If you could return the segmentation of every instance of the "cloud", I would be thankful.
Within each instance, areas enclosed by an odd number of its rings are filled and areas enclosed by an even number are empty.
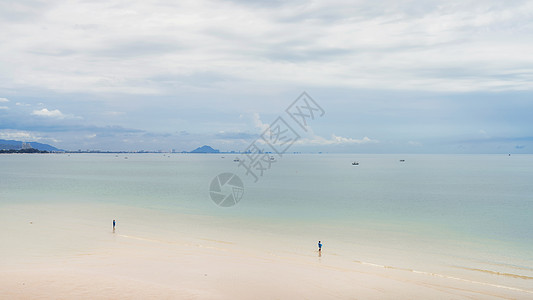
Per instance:
[[[85,146],[116,149],[159,146],[143,134],[147,132],[161,133],[156,143],[182,145],[192,148],[212,142],[227,141],[231,149],[262,132],[302,90],[307,90],[327,109],[328,117],[314,124],[322,136],[308,135],[300,141],[309,145],[371,145],[364,148],[383,148],[403,147],[415,151],[433,146],[429,138],[440,140],[480,139],[478,148],[489,147],[491,137],[530,135],[533,85],[533,41],[531,37],[533,1],[504,1],[399,1],[293,0],[283,1],[241,0],[153,1],[131,0],[125,5],[99,1],[55,1],[25,0],[0,2],[0,95],[10,98],[0,98],[0,128],[34,131],[57,136],[66,143],[63,148],[76,147],[86,135],[98,134]],[[524,144],[533,149],[530,142],[515,141],[512,146]],[[424,147],[416,147],[408,141],[420,141]],[[68,113],[83,115],[83,122]],[[116,144],[121,140],[129,140],[131,144]],[[182,129],[191,135],[177,135]],[[163,137],[165,132],[173,132],[172,136]]]
[[[379,140],[372,139],[366,136],[360,139],[354,139],[354,138],[338,136],[333,133],[329,139],[316,135],[310,138],[303,138],[297,141],[296,144],[303,145],[340,145],[359,144],[357,145],[366,144],[370,144],[379,143]]]
[[[31,140],[34,141],[40,140],[40,136],[39,136],[34,133],[26,131],[10,130],[0,130],[0,139],[13,139],[18,140],[16,139],[21,139],[25,141]]]
[[[26,142],[35,141],[47,143],[57,143],[61,142],[61,140],[48,136],[48,134],[40,132],[29,131],[21,130],[14,130],[6,129],[4,130],[0,130],[0,139],[15,140],[25,141]]]
[[[0,110],[8,110],[9,108],[10,107],[4,106],[0,106]]]
[[[252,6],[244,1],[214,1],[202,0],[172,4],[134,0],[126,8],[103,1],[91,2],[59,2],[49,6],[32,0],[18,8],[11,5],[2,8],[5,41],[16,38],[18,43],[3,43],[0,62],[3,66],[0,76],[5,79],[2,85],[8,88],[36,87],[61,92],[169,94],[184,87],[193,89],[214,87],[239,90],[250,84],[324,86],[414,90],[447,91],[532,90],[533,44],[528,38],[531,24],[529,16],[533,11],[533,4],[528,1],[499,2],[493,1],[451,1],[444,3],[429,1],[398,2],[390,0],[376,2],[334,0],[330,1],[288,1],[281,4],[270,4],[256,0]],[[10,15],[30,16],[35,23],[30,27]]]
[[[101,114],[108,116],[120,116],[125,114],[125,112],[115,111],[105,111]]]
[[[32,116],[33,115],[48,117],[59,118],[63,118],[66,116],[57,109],[51,111],[46,108],[44,108],[40,110],[35,110],[32,112]]]
[[[489,138],[491,137],[485,130],[481,129],[480,128],[479,132],[483,138]]]
[[[227,132],[221,131],[215,135],[216,138],[221,139],[227,139],[246,140],[251,140],[259,138],[259,134],[255,134],[243,132]]]
[[[527,143],[533,142],[533,136],[522,136],[518,137],[499,137],[481,138],[476,138],[458,141],[461,143],[468,144],[474,144],[495,143],[503,143],[524,142],[529,142]]]
[[[253,113],[252,117],[253,125],[257,128],[262,132],[269,128],[270,125],[268,124],[263,123],[261,120],[259,113]]]

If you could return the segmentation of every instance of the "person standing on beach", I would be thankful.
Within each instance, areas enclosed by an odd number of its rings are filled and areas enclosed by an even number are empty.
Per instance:
[[[113,230],[115,230],[116,221],[114,219],[113,222]]]
[[[319,247],[318,251],[321,252],[322,245],[321,241],[318,241],[318,249]]]

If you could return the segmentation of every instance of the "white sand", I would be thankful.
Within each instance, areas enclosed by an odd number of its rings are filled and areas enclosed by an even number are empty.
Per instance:
[[[533,298],[533,289],[521,288],[489,282],[409,270],[347,260],[326,247],[320,258],[314,249],[303,253],[298,249],[287,252],[280,243],[265,247],[277,237],[268,238],[266,243],[255,247],[246,242],[255,238],[235,232],[212,233],[219,227],[209,227],[205,218],[197,216],[184,216],[174,222],[163,214],[157,223],[147,215],[151,212],[137,209],[94,205],[88,206],[18,206],[0,207],[1,242],[0,279],[0,299],[263,299],[412,299],[416,298],[447,299],[481,298],[486,299],[512,298],[517,299]],[[121,211],[115,234],[110,231],[111,221]],[[222,239],[211,239],[220,235]],[[519,279],[527,283],[530,279]],[[162,228],[175,226],[179,228]]]

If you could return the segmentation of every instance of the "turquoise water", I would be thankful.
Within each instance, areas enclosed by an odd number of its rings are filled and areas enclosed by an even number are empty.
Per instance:
[[[47,155],[0,155],[0,206],[16,203],[106,203],[131,206],[172,213],[209,216],[221,220],[218,225],[237,230],[244,227],[273,235],[284,234],[305,237],[315,234],[326,242],[326,246],[338,245],[338,254],[352,259],[371,258],[374,251],[390,254],[391,260],[402,267],[411,267],[421,257],[429,255],[427,260],[440,261],[447,266],[458,265],[474,266],[476,260],[502,266],[498,271],[516,267],[529,275],[533,270],[533,187],[533,156],[529,155],[302,155],[287,155],[275,162],[255,184],[229,155],[146,154],[51,154]],[[220,208],[210,200],[208,191],[210,181],[221,172],[233,172],[243,179],[245,186],[244,198],[235,207]],[[359,167],[350,165],[353,160],[360,161]],[[398,255],[405,256],[401,263],[396,262]]]

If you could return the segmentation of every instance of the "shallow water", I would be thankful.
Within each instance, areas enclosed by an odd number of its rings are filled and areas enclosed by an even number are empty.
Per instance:
[[[93,216],[104,228],[108,226],[106,218],[118,218],[120,207],[140,208],[143,215],[128,214],[126,223],[148,236],[167,241],[185,230],[195,230],[201,238],[224,241],[237,241],[249,247],[268,248],[304,255],[314,255],[317,240],[324,240],[324,252],[349,262],[370,263],[385,267],[433,272],[506,283],[524,288],[533,287],[533,206],[533,156],[527,155],[287,155],[276,161],[255,184],[230,155],[146,154],[51,154],[47,155],[0,155],[0,209],[16,204],[48,204],[56,208],[63,204],[76,214],[75,205],[109,205],[108,212],[91,215],[80,209],[80,217],[73,216],[66,221],[75,229],[77,220],[88,220]],[[209,184],[216,175],[223,172],[233,172],[245,181],[244,197],[235,207],[219,208],[209,198]],[[192,222],[198,222],[196,228],[183,228]],[[360,161],[359,167],[350,165],[353,160]],[[9,234],[14,240],[17,228]],[[119,226],[125,223],[119,217]]]

